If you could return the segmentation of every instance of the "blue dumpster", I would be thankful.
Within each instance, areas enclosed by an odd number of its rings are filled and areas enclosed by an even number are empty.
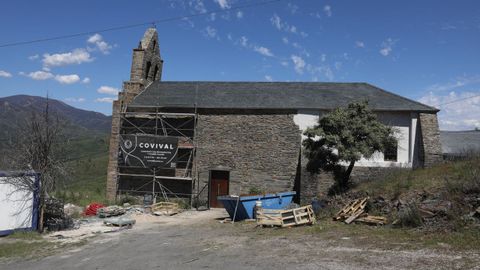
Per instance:
[[[291,203],[293,198],[296,193],[295,190],[291,192],[283,192],[271,194],[259,195],[233,196],[229,195],[223,196],[218,196],[217,199],[222,202],[232,221],[234,216],[235,215],[235,221],[254,218],[254,208],[257,200],[262,202],[262,208],[269,209],[284,209]],[[236,215],[235,214],[235,209],[237,205],[238,201],[238,207]]]

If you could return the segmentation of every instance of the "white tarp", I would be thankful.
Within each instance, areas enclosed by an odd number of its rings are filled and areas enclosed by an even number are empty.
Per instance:
[[[11,180],[13,176],[0,176],[0,235],[9,233],[13,230],[31,228],[37,224],[35,220],[37,211],[34,211],[34,207],[38,207],[35,202],[34,192],[26,190],[18,190],[7,180]],[[33,184],[36,180],[36,177],[32,175],[33,176],[21,176],[30,178]]]

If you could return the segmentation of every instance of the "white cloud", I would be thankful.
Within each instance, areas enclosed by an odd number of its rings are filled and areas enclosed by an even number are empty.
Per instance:
[[[248,47],[248,38],[245,37],[245,36],[241,36],[243,37],[240,37],[240,44],[244,47]]]
[[[286,61],[281,61],[280,64],[285,67],[286,67],[290,64]]]
[[[39,55],[37,54],[33,55],[32,55],[28,57],[28,59],[33,61],[34,60],[38,59],[39,57]]]
[[[85,100],[87,99],[81,97],[79,98],[65,98],[65,101],[70,102],[79,103],[87,101]]]
[[[355,47],[360,48],[365,48],[365,43],[362,41],[356,41],[355,43]]]
[[[211,21],[215,21],[216,19],[216,13],[211,13],[209,19]]]
[[[327,55],[325,54],[321,54],[321,62],[325,62],[327,57]]]
[[[302,74],[303,74],[306,64],[302,57],[295,55],[291,55],[291,59],[294,65],[294,68],[297,73]]]
[[[261,54],[262,55],[270,57],[273,57],[274,56],[272,52],[268,48],[261,46],[256,46],[252,49],[255,51]]]
[[[54,79],[60,83],[63,84],[73,84],[78,82],[79,80],[80,82],[80,78],[79,76],[75,74],[70,74],[72,75],[56,75]]]
[[[23,72],[18,73],[21,75],[26,76],[34,80],[46,80],[53,79],[58,82],[62,84],[72,84],[76,83],[80,81],[80,77],[76,74],[64,75],[55,75],[50,72],[41,70],[39,71],[31,72],[27,74]],[[84,81],[86,80],[89,81],[89,78],[85,78]]]
[[[477,76],[459,76],[449,82],[445,83],[431,85],[431,86],[427,87],[427,91],[438,92],[445,91],[449,91],[462,87],[474,84],[476,84],[480,83],[480,75],[475,75]]]
[[[94,44],[98,50],[99,50],[104,54],[109,54],[109,53],[112,48],[112,46],[105,41],[104,42],[103,38],[100,34],[96,33],[88,38],[87,42],[91,44]]]
[[[454,25],[449,23],[446,23],[442,25],[440,29],[446,31],[452,30],[456,30],[458,28]]]
[[[54,75],[52,73],[43,71],[34,71],[36,72],[31,72],[25,76],[29,77],[34,80],[45,80],[49,79],[54,78]],[[19,74],[26,75],[23,72]]]
[[[189,6],[194,8],[194,10],[200,13],[205,13],[207,12],[207,8],[206,10],[205,5],[202,0],[191,0],[193,1],[189,1],[188,4]]]
[[[318,80],[318,76],[320,75],[326,78],[327,80],[332,81],[333,81],[334,77],[334,74],[331,67],[327,65],[323,64],[323,65],[316,66],[309,64],[307,64],[306,67],[307,71],[314,76],[313,79],[314,80]]]
[[[288,38],[284,37],[283,36],[282,41],[284,44],[288,44],[289,42]]]
[[[266,75],[264,76],[265,80],[266,80],[270,82],[274,81],[273,80],[273,79],[270,75]]]
[[[438,113],[440,129],[445,130],[465,130],[469,129],[480,128],[480,91],[466,91],[464,92],[452,91],[446,94],[439,94],[434,92],[430,92],[426,95],[420,98],[419,101],[434,107],[438,107],[441,111]]]
[[[275,13],[271,18],[270,20],[273,26],[278,29],[278,30],[283,31],[290,33],[298,34],[299,31],[298,30],[296,26],[288,24],[287,22],[282,22],[282,19]],[[308,34],[304,32],[300,32],[302,37],[306,37],[309,35]]]
[[[106,97],[102,97],[104,98],[99,98],[95,99],[95,102],[110,103],[112,103],[115,99],[116,98]]]
[[[279,30],[282,30],[282,25],[280,17],[276,14],[275,13],[271,19],[270,19],[272,24]]]
[[[43,62],[44,66],[48,67],[57,66],[61,66],[73,64],[79,64],[87,62],[90,62],[94,60],[90,55],[90,53],[84,49],[76,49],[71,52],[55,54],[48,54],[48,53],[43,55]]]
[[[306,62],[301,56],[297,55],[291,55],[291,59],[293,63],[293,67],[296,73],[301,74],[307,73],[311,75],[313,81],[318,81],[320,77],[322,77],[329,81],[333,81],[334,77],[334,73],[331,66],[324,63],[318,65],[314,65]],[[337,61],[334,66],[335,69],[341,69],[342,63]]]
[[[2,70],[0,70],[0,77],[9,78],[13,77],[12,76],[12,74],[6,71]]]
[[[332,10],[330,5],[325,5],[323,9],[325,14],[326,14],[327,17],[331,17],[332,15]]]
[[[236,17],[239,19],[243,18],[243,12],[242,11],[238,11],[236,14]]]
[[[297,13],[297,12],[299,8],[297,5],[290,3],[287,4],[287,9],[293,14]]]
[[[231,5],[230,0],[214,0],[214,2],[215,2],[223,9],[227,9],[231,7]]]
[[[89,81],[91,81],[89,77],[85,77],[82,81],[82,83],[86,84],[89,83],[91,82]]]
[[[390,38],[388,38],[388,39],[382,42],[380,51],[379,52],[381,55],[386,56],[391,55],[389,54],[393,51],[393,47],[395,44],[397,42]]]
[[[117,95],[120,90],[116,88],[108,86],[102,86],[96,90],[98,91],[96,92],[103,94],[113,95]]]
[[[205,37],[206,36],[210,38],[215,38],[217,37],[218,39],[217,34],[217,30],[214,28],[210,26],[207,26],[204,30]]]

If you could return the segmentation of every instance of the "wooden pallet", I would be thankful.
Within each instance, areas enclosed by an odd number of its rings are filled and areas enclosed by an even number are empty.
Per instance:
[[[293,209],[284,210],[266,209],[261,208],[257,209],[256,215],[257,221],[257,225],[268,226],[274,226],[287,227],[300,225],[313,224],[316,222],[315,216],[311,205],[306,206]]]
[[[387,223],[387,218],[379,216],[364,215],[366,216],[362,216],[356,219],[355,218],[355,222],[360,222],[369,224],[374,225],[386,225]]]
[[[361,199],[357,199],[349,203],[336,214],[333,219],[336,220],[341,220],[345,221],[345,223],[349,224],[365,212],[365,208],[369,197],[368,197]]]
[[[385,217],[368,215],[365,211],[366,205],[370,197],[366,197],[366,198],[354,200],[348,204],[337,213],[332,219],[339,221],[343,221],[347,224],[354,222],[360,222],[375,225],[383,225],[387,224],[387,220]]]

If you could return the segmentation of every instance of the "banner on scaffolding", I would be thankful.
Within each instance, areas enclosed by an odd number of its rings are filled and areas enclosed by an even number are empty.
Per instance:
[[[178,137],[159,136],[143,134],[136,134],[134,135],[121,135],[121,153],[123,162],[126,166],[150,168],[175,168],[177,163],[178,143]]]

